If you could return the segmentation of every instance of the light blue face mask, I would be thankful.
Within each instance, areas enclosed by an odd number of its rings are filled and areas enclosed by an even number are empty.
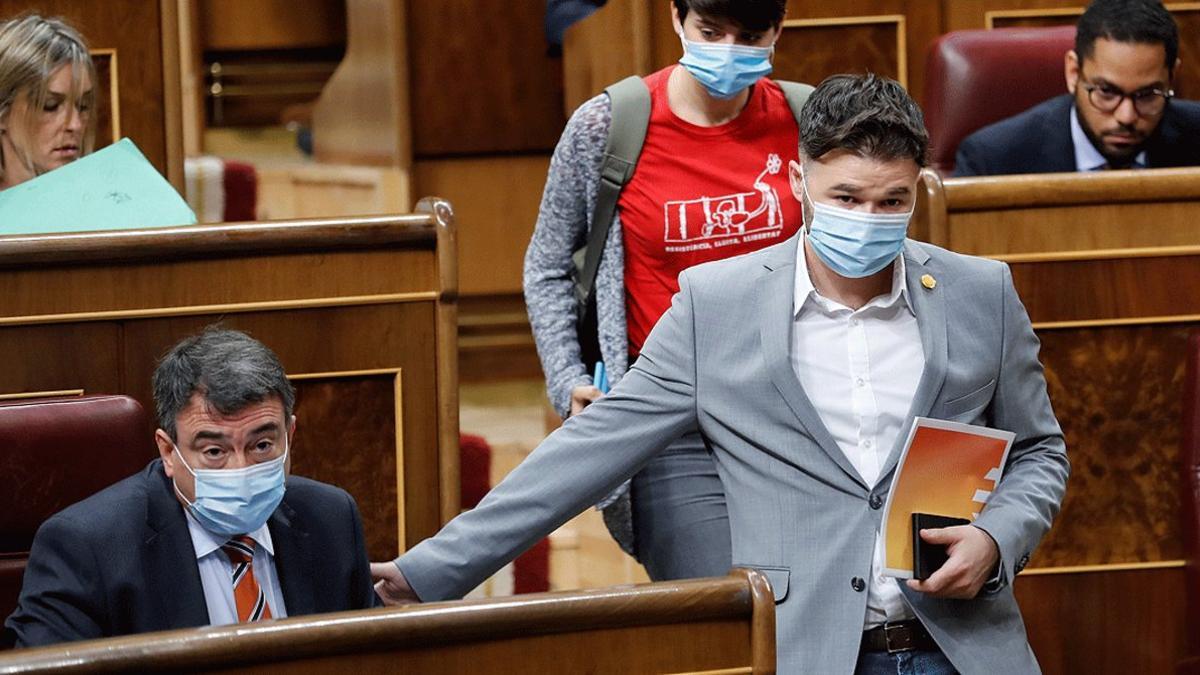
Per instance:
[[[194,477],[195,501],[188,501],[175,486],[176,493],[187,503],[189,511],[204,529],[221,536],[231,537],[251,533],[262,527],[281,502],[285,491],[285,466],[288,450],[285,437],[284,453],[277,459],[237,469],[193,469],[187,464],[177,446],[173,446],[182,464]]]
[[[899,256],[902,251],[913,209],[903,213],[869,213],[854,211],[816,202],[809,194],[807,183],[804,179],[804,191],[813,210],[811,221],[808,225],[808,237],[813,250],[825,265],[840,276],[851,278],[863,278],[879,272]]]
[[[775,47],[757,47],[742,45],[709,43],[690,41],[680,35],[684,53],[679,62],[704,86],[712,97],[722,100],[729,100],[771,72],[773,68],[770,60]]]

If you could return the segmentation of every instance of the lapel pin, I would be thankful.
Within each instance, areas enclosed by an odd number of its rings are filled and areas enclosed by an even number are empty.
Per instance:
[[[936,279],[932,276],[928,274],[924,274],[920,279],[921,283],[926,289],[931,290],[935,288],[937,284]]]

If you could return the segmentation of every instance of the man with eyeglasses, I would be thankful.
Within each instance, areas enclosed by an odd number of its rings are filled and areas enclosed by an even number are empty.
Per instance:
[[[959,144],[954,175],[958,176],[1134,169],[1200,165],[1200,104],[1175,98],[1171,80],[1179,65],[1177,24],[1159,0],[1094,0],[1077,23],[1075,49],[1065,55],[1065,73],[1068,92],[1017,115],[977,131]]]

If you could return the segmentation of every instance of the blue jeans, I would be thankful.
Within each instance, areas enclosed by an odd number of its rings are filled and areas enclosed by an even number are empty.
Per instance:
[[[711,453],[698,433],[691,433],[680,438],[653,459],[633,477],[631,495],[637,558],[652,580],[659,581],[727,575],[732,564],[731,536],[724,491]]]
[[[855,675],[957,675],[957,671],[945,656],[939,651],[911,651],[892,654],[885,652],[861,652],[855,671]]]

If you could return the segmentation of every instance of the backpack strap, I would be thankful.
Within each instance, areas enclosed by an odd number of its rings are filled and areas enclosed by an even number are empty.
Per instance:
[[[592,294],[602,253],[622,189],[632,177],[644,142],[651,112],[650,94],[641,76],[630,76],[607,88],[605,92],[610,98],[612,108],[611,123],[600,173],[595,207],[586,245],[573,254],[577,271],[575,287],[576,295],[581,305],[586,305]]]
[[[795,119],[799,122],[801,111],[809,96],[815,88],[811,85],[789,81],[775,80],[776,84],[780,87],[783,92]]]

